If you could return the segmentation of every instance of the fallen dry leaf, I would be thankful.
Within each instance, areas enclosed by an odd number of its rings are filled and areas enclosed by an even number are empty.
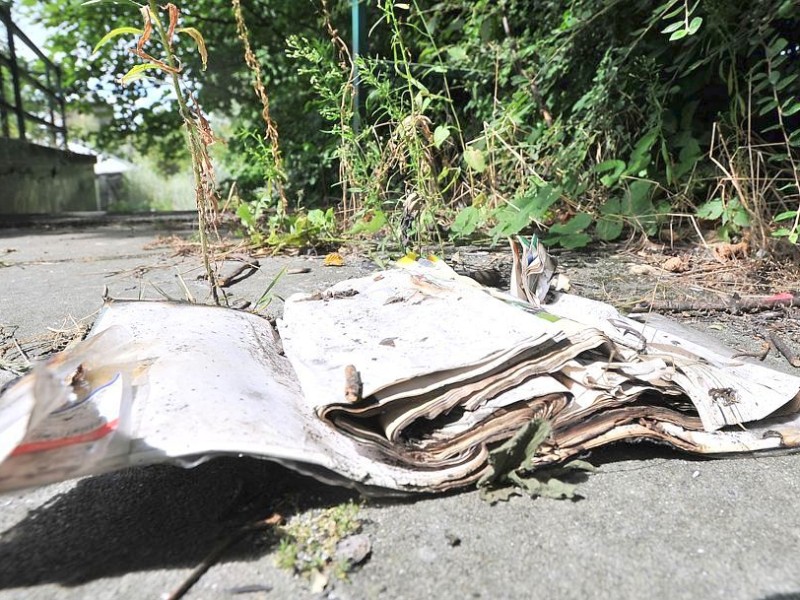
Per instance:
[[[735,259],[746,258],[749,250],[749,245],[746,239],[736,244],[727,243],[723,243],[712,245],[711,250],[712,254],[717,261],[724,263]]]
[[[323,266],[344,266],[344,259],[341,254],[335,252],[327,254],[323,262]]]
[[[680,273],[688,270],[689,265],[688,260],[684,257],[673,256],[668,258],[662,263],[661,268],[669,272],[676,273]]]

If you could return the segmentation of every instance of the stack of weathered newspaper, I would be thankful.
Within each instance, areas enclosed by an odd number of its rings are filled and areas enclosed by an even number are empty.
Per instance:
[[[653,440],[695,453],[720,454],[800,447],[800,379],[736,357],[717,343],[654,314],[640,322],[622,316],[609,305],[560,292],[547,294],[554,264],[536,239],[514,243],[515,264],[511,295],[480,286],[436,259],[404,260],[395,268],[288,299],[278,333],[260,316],[228,309],[161,302],[110,301],[101,313],[88,339],[69,351],[53,357],[7,388],[0,400],[0,489],[10,489],[146,463],[167,462],[190,465],[219,454],[246,454],[273,460],[325,480],[394,490],[438,491],[472,484],[498,468],[491,453],[533,422],[548,425],[523,467],[529,470],[560,463],[602,445],[622,440]]]

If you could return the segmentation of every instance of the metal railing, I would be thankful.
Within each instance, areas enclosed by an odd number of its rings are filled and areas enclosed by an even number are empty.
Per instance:
[[[0,2],[0,19],[5,29],[5,41],[0,36],[0,132],[2,136],[37,142],[48,141],[55,147],[67,148],[67,137],[64,96],[61,87],[61,71],[19,28],[12,20],[9,5]],[[38,71],[21,59],[17,52],[17,41],[22,42],[35,54],[44,70]]]

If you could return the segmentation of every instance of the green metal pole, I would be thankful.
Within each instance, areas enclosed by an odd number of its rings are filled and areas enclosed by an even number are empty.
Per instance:
[[[352,24],[352,48],[353,70],[354,100],[353,128],[356,133],[360,132],[361,121],[363,114],[363,90],[357,64],[357,58],[361,55],[365,55],[367,51],[366,28],[366,0],[352,0],[351,20]]]

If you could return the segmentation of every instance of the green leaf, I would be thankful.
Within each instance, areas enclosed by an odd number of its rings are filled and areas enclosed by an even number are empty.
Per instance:
[[[448,47],[447,52],[449,56],[452,60],[457,62],[466,60],[468,56],[467,50],[463,47],[459,46]]]
[[[448,127],[444,125],[440,125],[435,128],[433,135],[433,143],[436,148],[440,148],[443,143],[448,139],[450,135],[450,131]]]
[[[495,241],[515,234],[528,226],[531,220],[529,211],[525,210],[520,210],[514,207],[507,206],[495,211],[494,216],[498,223],[492,229],[490,233]]]
[[[143,34],[143,30],[135,27],[120,27],[112,30],[102,37],[93,49],[92,54],[96,54],[98,50],[112,40],[122,35],[135,35],[139,36]]]
[[[565,464],[561,467],[564,470],[577,470],[587,472],[596,472],[597,468],[586,460],[577,459]]]
[[[652,12],[655,14],[663,12],[661,18],[664,20],[674,17],[684,12],[684,4],[678,0],[671,0],[671,1],[657,8]]]
[[[570,483],[554,478],[540,478],[535,476],[525,477],[515,475],[509,478],[516,484],[527,492],[530,496],[535,497],[539,496],[547,498],[558,499],[570,499],[575,497],[576,484]]]
[[[623,230],[623,223],[621,218],[602,217],[597,221],[595,231],[598,238],[604,241],[611,241],[619,238]]]
[[[145,75],[146,71],[154,69],[160,69],[159,65],[151,63],[145,63],[141,64],[138,64],[133,67],[119,79],[120,83],[124,85],[136,80],[143,78]]]
[[[480,496],[481,500],[488,502],[492,505],[496,504],[499,502],[507,502],[512,497],[517,496],[521,496],[522,492],[518,488],[508,484],[507,486],[495,488],[485,486],[480,488]]]
[[[523,205],[531,217],[538,220],[542,220],[551,206],[557,202],[561,195],[559,188],[549,184],[543,186],[535,189],[533,193],[525,196],[520,199],[520,204]]]
[[[675,21],[677,22],[672,23],[666,27],[660,32],[664,34],[671,33],[679,29],[683,26],[683,21]]]
[[[772,99],[759,109],[758,114],[760,117],[775,110],[778,105],[778,100]]]
[[[245,227],[250,228],[254,228],[256,224],[256,221],[252,211],[248,205],[243,203],[238,206],[236,213],[239,218],[242,222]]]
[[[646,133],[638,142],[631,153],[627,166],[624,171],[624,174],[636,174],[647,167],[649,165],[651,158],[650,154],[653,146],[660,132],[659,129],[655,128]]]
[[[548,422],[540,420],[533,420],[521,428],[509,439],[500,446],[489,453],[488,461],[489,471],[482,476],[478,482],[479,488],[493,483],[506,481],[511,473],[519,468],[528,469],[532,467],[532,463],[539,445],[549,437],[551,429]]]
[[[696,215],[699,218],[705,220],[715,220],[720,218],[723,212],[724,207],[721,199],[716,198],[701,205],[697,208]]]
[[[682,29],[672,33],[669,38],[669,41],[674,41],[679,40],[687,36],[688,34],[688,30],[686,29]]]
[[[87,0],[81,3],[82,6],[87,6],[99,4],[120,4],[118,3],[127,4],[138,8],[142,5],[132,0]]]
[[[578,233],[574,234],[557,236],[556,242],[566,249],[575,249],[587,247],[592,239],[590,235],[583,233]]]
[[[372,235],[378,232],[386,225],[387,221],[385,213],[380,210],[375,210],[362,218],[353,225],[347,233],[351,235],[362,234]]]
[[[609,198],[600,208],[599,210],[602,215],[617,215],[621,214],[621,208],[622,210],[621,201],[617,198]]]
[[[792,211],[787,211],[779,213],[780,214],[773,216],[773,220],[777,222],[796,218],[798,211],[796,210],[790,210]]]
[[[619,179],[625,170],[626,164],[621,160],[614,159],[610,160],[604,161],[594,166],[592,170],[596,173],[608,173],[600,178],[602,184],[607,187],[613,186]]]
[[[622,213],[634,217],[639,217],[653,213],[653,207],[650,196],[654,186],[650,181],[636,180],[630,185],[626,191],[626,195]]]
[[[750,220],[749,215],[745,209],[741,208],[734,211],[731,219],[733,223],[740,227],[748,227],[750,224]]]
[[[794,82],[800,75],[799,73],[795,73],[783,78],[775,87],[776,91],[781,91]]]
[[[768,58],[772,59],[781,52],[788,46],[788,42],[785,38],[779,37],[767,48],[767,54]]]
[[[470,146],[464,150],[464,159],[468,167],[472,170],[478,173],[482,173],[485,170],[486,166],[484,155],[481,150]]]
[[[587,213],[576,213],[568,222],[561,224],[555,224],[551,226],[549,231],[551,234],[566,235],[578,233],[586,229],[592,223],[592,216]]]
[[[695,16],[690,22],[688,28],[688,35],[694,35],[698,31],[701,26],[703,22],[703,18]]]
[[[800,112],[800,102],[794,100],[794,103],[788,105],[788,108],[781,110],[784,117],[793,115],[798,112]]]
[[[458,213],[451,227],[451,231],[458,237],[463,237],[471,235],[475,231],[482,221],[482,215],[480,209],[474,206],[467,206]]]

